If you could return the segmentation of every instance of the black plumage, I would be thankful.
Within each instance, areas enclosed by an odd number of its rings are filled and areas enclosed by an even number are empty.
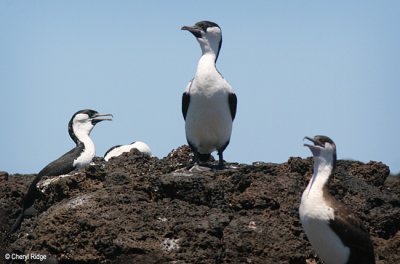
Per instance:
[[[37,175],[31,183],[26,194],[23,199],[22,204],[22,210],[11,229],[11,233],[15,232],[20,226],[28,209],[32,207],[39,193],[36,186],[43,176],[57,176],[67,174],[78,168],[75,162],[79,156],[85,151],[85,145],[78,137],[74,127],[75,122],[85,122],[89,123],[88,136],[92,128],[99,122],[106,120],[112,120],[108,118],[100,118],[103,116],[112,116],[108,114],[104,115],[98,114],[99,113],[96,111],[88,109],[85,110],[80,110],[73,115],[68,125],[68,131],[71,138],[77,146],[66,153],[43,168]],[[80,114],[84,117],[88,117],[79,120],[75,120],[75,117]]]
[[[333,208],[335,217],[334,220],[330,220],[329,225],[332,230],[339,236],[344,245],[350,248],[350,255],[347,264],[355,264],[359,263],[368,264],[375,264],[374,248],[368,232],[367,230],[360,220],[346,207],[335,199],[329,193],[327,186],[324,189],[325,198],[330,207]]]

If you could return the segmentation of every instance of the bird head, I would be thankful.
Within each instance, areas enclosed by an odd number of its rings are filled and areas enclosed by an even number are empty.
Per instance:
[[[97,123],[107,120],[112,121],[111,114],[99,114],[97,111],[88,109],[78,111],[74,114],[69,122],[68,129],[69,127],[69,133],[72,139],[78,144],[78,137],[82,135],[89,135],[91,131]]]
[[[183,26],[180,30],[186,30],[192,33],[196,38],[200,44],[201,48],[202,48],[203,54],[211,52],[215,54],[217,60],[222,43],[222,32],[220,27],[216,23],[209,21],[201,21],[192,26]]]
[[[334,142],[329,137],[320,135],[316,135],[318,136],[314,136],[314,138],[307,137],[303,138],[310,141],[314,144],[304,144],[304,146],[308,147],[312,153],[313,154],[314,162],[318,162],[318,164],[331,164],[333,169],[335,167],[337,158],[336,151],[336,146]]]

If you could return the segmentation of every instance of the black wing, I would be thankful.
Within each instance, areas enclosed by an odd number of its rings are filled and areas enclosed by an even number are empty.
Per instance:
[[[56,176],[66,174],[74,170],[73,166],[72,166],[74,161],[84,149],[84,145],[78,145],[77,147],[64,154],[64,155],[49,164],[39,172],[38,176]]]
[[[189,93],[191,85],[192,85],[193,79],[188,83],[188,84],[185,90],[185,91],[182,96],[182,114],[184,118],[185,121],[190,101],[190,95]]]
[[[351,263],[375,264],[374,250],[373,245],[368,232],[360,220],[343,205],[336,201],[334,201],[335,219],[330,221],[329,225],[340,238],[345,245],[350,248],[351,253],[348,263]]]
[[[190,96],[188,92],[184,92],[182,96],[182,113],[185,120],[186,120],[186,117],[190,101]]]
[[[29,189],[24,198],[23,205],[23,211],[31,206],[32,206],[36,196],[35,194],[37,190],[36,186],[43,176],[56,176],[66,174],[72,171],[74,168],[72,165],[74,160],[83,150],[83,145],[80,145],[66,153],[62,156],[49,164],[39,172],[30,185]]]
[[[232,122],[235,119],[237,107],[237,98],[235,93],[230,93],[228,98],[230,110],[232,118]]]
[[[56,176],[69,173],[74,169],[73,164],[74,159],[83,151],[83,145],[80,145],[66,153],[62,156],[49,164],[39,172],[30,185],[27,192],[24,197],[22,205],[22,210],[11,229],[11,233],[15,232],[20,226],[23,220],[25,215],[25,211],[33,205],[38,195],[38,191],[36,187],[37,183],[40,181],[43,176]]]

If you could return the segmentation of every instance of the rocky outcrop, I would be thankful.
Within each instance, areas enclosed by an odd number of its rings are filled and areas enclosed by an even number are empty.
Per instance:
[[[21,200],[33,176],[21,175],[0,176],[0,219],[1,227],[0,261],[4,261],[5,253],[25,254],[36,253],[47,257],[41,263],[113,263],[289,263],[294,264],[321,263],[312,251],[299,221],[298,210],[301,195],[312,173],[312,159],[290,158],[286,163],[278,164],[257,162],[251,165],[227,163],[229,169],[221,171],[188,171],[191,157],[189,148],[184,146],[173,151],[165,158],[146,157],[134,150],[105,162],[99,157],[89,168],[70,176],[50,179],[40,185],[42,192],[34,204],[38,212],[35,216],[26,218],[17,232],[11,235],[7,232],[20,211]],[[387,180],[389,173],[388,167],[378,162],[363,163],[354,161],[339,160],[335,174],[330,183],[331,194],[357,213],[369,230],[374,244],[377,263],[400,263],[400,203],[398,181],[391,179]],[[31,258],[28,263],[37,263]],[[15,260],[9,263],[20,263]]]

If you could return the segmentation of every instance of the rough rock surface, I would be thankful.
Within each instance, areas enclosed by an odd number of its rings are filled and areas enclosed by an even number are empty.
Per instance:
[[[0,263],[26,263],[22,261],[5,261],[5,253],[26,254],[35,253],[47,257],[42,262],[29,259],[28,263],[172,263],[178,264],[191,263],[287,263],[294,264],[321,263],[312,251],[299,221],[298,210],[301,195],[312,173],[312,159],[291,158],[284,164],[263,163],[259,162],[249,165],[228,163],[229,169],[221,171],[188,170],[191,158],[189,147],[183,146],[173,151],[163,159],[144,157],[135,150],[112,159],[107,163],[96,157],[95,164],[71,176],[48,180],[42,186],[43,194],[34,202],[38,213],[34,216],[25,218],[19,230],[13,234],[7,233],[20,211],[20,203],[34,175],[9,175],[5,173],[0,175]],[[377,264],[400,263],[400,212],[399,183],[397,179],[386,180],[389,174],[388,167],[378,162],[363,163],[352,161],[339,160],[334,176],[330,181],[330,191],[335,197],[357,213],[369,230],[374,243]]]

